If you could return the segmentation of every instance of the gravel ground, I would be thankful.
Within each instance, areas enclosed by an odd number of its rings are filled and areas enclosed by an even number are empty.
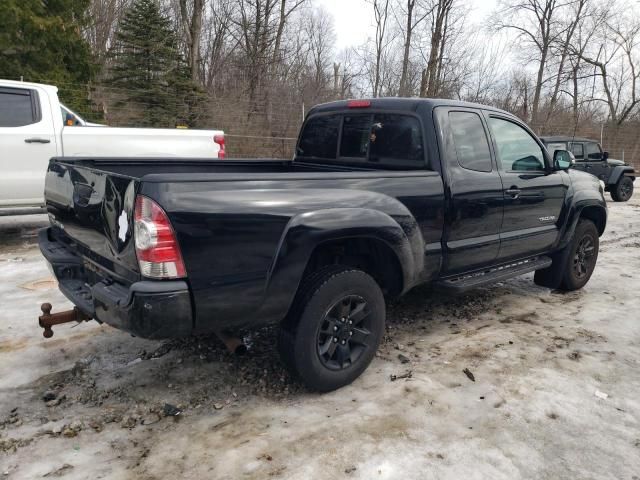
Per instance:
[[[376,359],[360,379],[339,391],[324,395],[308,394],[283,369],[274,350],[275,330],[256,331],[249,339],[251,351],[243,358],[229,355],[217,339],[207,337],[161,342],[138,339],[96,322],[54,327],[55,337],[45,341],[37,324],[40,303],[50,301],[56,311],[70,307],[56,288],[35,245],[35,231],[46,224],[46,217],[0,218],[0,390],[0,479],[43,478],[219,479],[312,478],[397,479],[640,478],[640,296],[640,200],[610,205],[610,218],[594,276],[582,291],[564,294],[535,286],[530,275],[454,298],[419,288],[388,307],[387,333]]]

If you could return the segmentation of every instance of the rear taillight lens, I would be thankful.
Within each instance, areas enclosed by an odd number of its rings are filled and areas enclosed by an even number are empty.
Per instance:
[[[214,142],[219,145],[219,147],[218,158],[222,158],[221,159],[225,158],[225,139],[224,134],[214,135]]]
[[[134,222],[134,234],[136,251],[141,274],[146,277],[160,279],[182,278],[186,276],[186,272],[175,234],[167,215],[159,205],[149,198],[139,195],[136,199]]]

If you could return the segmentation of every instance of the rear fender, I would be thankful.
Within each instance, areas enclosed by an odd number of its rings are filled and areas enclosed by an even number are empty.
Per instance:
[[[289,309],[311,256],[316,247],[328,241],[354,238],[370,238],[382,241],[393,251],[402,270],[402,292],[413,286],[417,273],[417,266],[422,265],[424,253],[423,240],[415,220],[408,211],[406,216],[399,223],[390,216],[380,211],[362,208],[337,208],[305,213],[292,218],[282,236],[275,259],[267,279],[265,300],[262,313],[283,318]]]

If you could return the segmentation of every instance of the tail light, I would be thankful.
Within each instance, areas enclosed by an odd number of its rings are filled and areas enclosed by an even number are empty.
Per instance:
[[[164,279],[181,278],[186,276],[186,272],[175,234],[167,215],[159,205],[149,198],[139,195],[136,199],[134,219],[134,234],[136,250],[140,271],[143,276],[158,279]]]
[[[219,147],[218,158],[223,159],[225,158],[225,139],[224,134],[219,134],[214,136],[214,142],[219,145]]]

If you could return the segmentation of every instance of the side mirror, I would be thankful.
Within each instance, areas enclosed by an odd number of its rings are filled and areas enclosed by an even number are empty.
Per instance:
[[[567,170],[575,163],[575,159],[573,155],[569,151],[565,150],[555,150],[553,159],[554,163],[554,170],[558,171],[563,170]]]
[[[607,161],[609,157],[609,153],[608,151],[604,151],[602,154],[602,159],[603,161]]]

